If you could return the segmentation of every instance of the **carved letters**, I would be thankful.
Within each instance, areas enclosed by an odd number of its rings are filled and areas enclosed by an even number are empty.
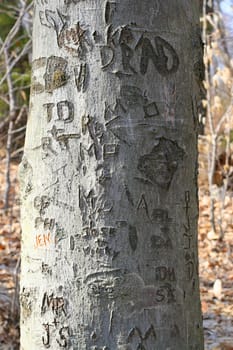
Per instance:
[[[51,347],[52,335],[54,332],[53,333],[53,328],[57,329],[59,323],[55,318],[54,321],[51,323],[45,323],[42,325],[44,329],[45,333],[46,334],[42,336],[42,342],[45,348],[49,348]],[[67,348],[68,346],[68,338],[70,335],[69,327],[65,326],[66,327],[61,327],[58,332],[59,336],[60,337],[56,337],[56,343],[62,348]]]
[[[49,322],[42,324],[42,325],[46,334],[42,336],[42,341],[43,345],[47,348],[51,347],[51,346],[55,332],[56,329],[56,335],[54,341],[56,338],[56,343],[62,348],[68,348],[68,338],[70,335],[70,331],[68,326],[64,326],[60,320],[67,315],[65,308],[65,301],[63,297],[54,297],[53,293],[49,295],[47,292],[45,292],[42,299],[41,310],[41,314],[43,315],[48,312],[51,312],[54,318],[53,322],[49,323]]]
[[[62,312],[65,316],[66,314],[66,312],[64,308],[65,306],[65,302],[63,297],[54,297],[53,292],[50,296],[46,291],[43,296],[41,309],[41,313],[43,314],[47,311],[50,310],[57,316],[59,316]]]
[[[172,267],[173,268],[162,266],[160,266],[155,269],[155,275],[156,281],[166,281],[171,282],[176,281],[175,269]]]
[[[185,208],[186,224],[184,224],[184,231],[183,235],[184,241],[184,252],[185,268],[186,276],[187,280],[193,283],[193,288],[195,288],[195,274],[197,274],[198,268],[196,265],[196,260],[195,255],[192,249],[192,239],[193,237],[191,229],[191,224],[189,210],[190,212],[190,193],[189,191],[185,191]]]
[[[81,26],[79,22],[75,24],[71,24],[69,21],[69,17],[63,14],[57,9],[53,11],[47,9],[44,11],[39,11],[39,16],[41,24],[42,25],[48,28],[53,28],[56,34],[58,47],[63,48],[67,51],[71,53],[76,53],[81,57],[85,54],[87,41],[85,37],[85,30]],[[70,1],[66,3],[70,5]]]
[[[87,87],[89,73],[88,71],[88,67],[87,63],[81,63],[81,64],[74,67],[75,81],[78,92],[85,92]]]
[[[150,236],[151,243],[151,248],[154,249],[171,248],[172,246],[171,240],[170,237],[170,226],[172,221],[173,220],[168,217],[168,211],[163,209],[154,209],[152,214],[152,218],[153,224],[154,222],[157,227],[159,227],[160,232],[159,236],[157,233]]]
[[[144,335],[140,328],[136,327],[135,327],[129,332],[127,340],[129,344],[130,343],[136,338],[138,339],[138,345],[137,350],[146,350],[145,346],[144,345],[146,340],[150,339],[154,344],[155,340],[156,342],[157,336],[154,328],[152,324],[145,332]]]
[[[137,231],[136,227],[130,225],[129,228],[129,240],[130,246],[133,252],[137,249],[138,239]]]
[[[71,123],[74,119],[74,106],[72,102],[65,100],[63,101],[61,101],[56,104],[56,110],[57,119],[54,121],[63,121],[66,123]],[[53,103],[47,103],[43,105],[46,110],[47,118],[47,122],[49,122],[52,120],[54,112],[55,104]]]
[[[112,72],[114,73],[119,77],[124,76],[130,76],[139,72],[143,75],[147,74],[151,62],[160,75],[165,77],[173,74],[178,71],[180,63],[178,55],[172,45],[165,39],[159,36],[153,36],[143,32],[138,38],[138,32],[126,25],[120,28],[113,29],[112,25],[109,25],[107,31],[106,45],[102,46],[101,51],[102,69],[113,69]],[[114,11],[115,3],[108,2],[107,0],[105,12],[105,20],[108,25]],[[116,69],[112,68],[120,63],[115,61],[119,50],[121,54],[121,64],[123,66]]]

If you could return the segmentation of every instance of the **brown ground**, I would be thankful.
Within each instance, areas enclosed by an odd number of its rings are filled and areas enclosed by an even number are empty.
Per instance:
[[[199,248],[200,260],[200,272],[201,286],[202,306],[204,319],[205,341],[205,346],[206,350],[233,350],[233,290],[232,286],[233,280],[233,242],[232,238],[233,224],[233,198],[227,197],[225,202],[223,222],[224,230],[224,236],[222,240],[217,239],[220,238],[211,232],[211,227],[209,223],[209,199],[206,188],[201,185],[200,196]],[[10,195],[12,208],[5,213],[3,209],[4,179],[4,163],[0,168],[0,350],[19,350],[19,333],[18,310],[19,306],[18,297],[18,290],[19,286],[18,277],[20,266],[19,254],[20,250],[19,200],[18,195],[17,170],[17,165],[12,165],[11,179],[12,183],[12,187]],[[220,205],[216,205],[218,211]]]

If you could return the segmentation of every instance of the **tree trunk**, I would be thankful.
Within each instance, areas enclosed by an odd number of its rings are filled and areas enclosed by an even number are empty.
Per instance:
[[[35,3],[31,100],[24,157],[20,169],[22,208],[21,342],[21,350],[53,349],[96,350],[202,350],[203,346],[198,277],[197,234],[198,203],[197,198],[197,146],[199,88],[202,75],[202,50],[199,27],[198,1],[188,0],[126,0],[122,1],[80,0],[37,0]]]

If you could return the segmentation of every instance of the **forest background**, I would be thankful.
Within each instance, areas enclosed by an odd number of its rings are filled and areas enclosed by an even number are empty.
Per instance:
[[[232,238],[233,228],[233,0],[200,0],[200,9],[202,37],[204,50],[205,75],[202,89],[203,93],[202,103],[199,107],[199,191],[200,207],[199,230],[199,255],[202,307],[204,321],[205,341],[205,350],[233,350],[233,242]],[[20,238],[21,232],[19,220],[20,205],[17,170],[23,154],[23,148],[29,105],[31,62],[31,44],[33,5],[33,0],[0,0],[0,350],[19,350],[19,293],[20,271]]]

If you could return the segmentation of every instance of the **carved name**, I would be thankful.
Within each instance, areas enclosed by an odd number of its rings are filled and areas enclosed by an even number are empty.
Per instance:
[[[42,336],[42,343],[46,349],[51,347],[52,337],[52,336],[54,332],[53,328],[55,328],[57,329],[59,323],[55,318],[54,321],[52,323],[48,323],[42,324],[43,327],[46,334]],[[59,346],[61,348],[67,348],[68,346],[68,338],[70,335],[70,331],[68,326],[64,326],[66,327],[61,327],[58,332],[59,338],[56,337],[56,342]]]
[[[109,25],[107,36],[107,45],[101,47],[101,51],[100,51],[102,63],[102,69],[108,69],[113,67],[116,63],[116,59],[119,55],[118,51],[120,48],[121,58],[121,68],[113,70],[117,76],[137,74],[139,72],[144,76],[148,71],[148,67],[152,64],[161,76],[168,76],[177,72],[180,64],[179,58],[173,46],[166,40],[160,36],[156,36],[152,39],[143,34],[137,40],[137,33],[132,29],[127,26],[115,30]],[[107,2],[106,7],[106,11],[107,21],[113,11],[109,10],[112,8]]]

